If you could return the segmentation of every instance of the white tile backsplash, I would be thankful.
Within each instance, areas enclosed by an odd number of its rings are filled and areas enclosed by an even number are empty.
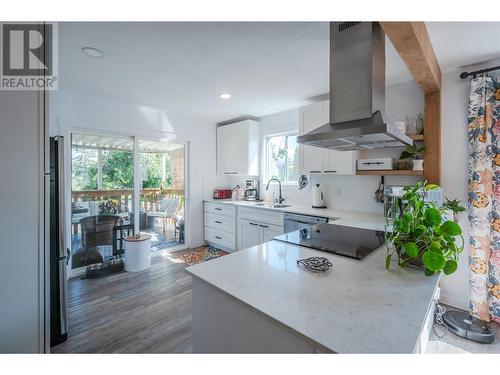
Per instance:
[[[286,204],[295,205],[312,205],[311,184],[317,183],[321,184],[325,195],[328,207],[333,209],[372,213],[383,213],[383,204],[375,202],[373,198],[374,194],[378,187],[380,179],[380,176],[359,176],[341,175],[337,176],[325,175],[315,175],[310,177],[308,186],[301,191],[298,190],[298,185],[292,184],[282,185],[282,194]],[[214,188],[233,188],[237,183],[244,188],[246,179],[259,177],[239,176],[203,176],[204,189],[204,199],[212,199],[212,194]],[[416,183],[420,178],[413,176],[385,176],[385,185],[408,185]],[[265,190],[267,181],[261,181],[261,199],[271,200],[272,195],[278,196],[278,183],[271,183],[268,191]]]
[[[383,204],[374,201],[373,196],[379,185],[380,177],[376,176],[347,176],[349,175],[336,176],[326,175],[328,176],[316,175],[311,178],[308,186],[299,192],[297,185],[282,185],[282,192],[286,204],[307,205],[312,205],[311,184],[319,183],[322,185],[328,207],[340,210],[346,210],[358,212],[379,213],[383,213]],[[418,177],[404,176],[387,176],[385,179],[385,185],[407,185],[416,183],[419,179]],[[275,189],[275,194],[277,194],[278,184],[271,184],[270,189]],[[265,192],[265,183],[263,185],[264,190]]]

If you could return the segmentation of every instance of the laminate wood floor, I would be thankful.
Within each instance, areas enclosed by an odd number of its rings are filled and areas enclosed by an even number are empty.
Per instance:
[[[52,353],[188,353],[192,351],[191,328],[192,278],[184,271],[186,264],[170,255],[165,254],[153,257],[151,269],[136,273],[125,272],[98,279],[84,279],[76,278],[68,280],[69,337],[67,341],[52,348]]]

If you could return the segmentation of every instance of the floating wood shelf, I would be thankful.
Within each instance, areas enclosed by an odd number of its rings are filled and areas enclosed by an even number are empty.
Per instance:
[[[359,175],[366,175],[387,176],[391,175],[408,176],[423,176],[423,173],[424,174],[422,170],[418,171],[408,170],[369,170],[365,171],[357,171],[356,174]]]

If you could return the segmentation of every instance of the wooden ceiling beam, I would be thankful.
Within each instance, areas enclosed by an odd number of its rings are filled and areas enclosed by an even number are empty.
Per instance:
[[[424,22],[380,22],[381,26],[410,71],[416,81],[422,89],[425,94],[432,94],[440,91],[441,85],[441,71],[436,57]]]

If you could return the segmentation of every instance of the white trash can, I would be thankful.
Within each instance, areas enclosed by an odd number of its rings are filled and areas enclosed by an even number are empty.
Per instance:
[[[124,265],[125,271],[130,272],[136,272],[144,270],[151,266],[151,236],[143,234],[139,236],[129,236],[124,238]]]

